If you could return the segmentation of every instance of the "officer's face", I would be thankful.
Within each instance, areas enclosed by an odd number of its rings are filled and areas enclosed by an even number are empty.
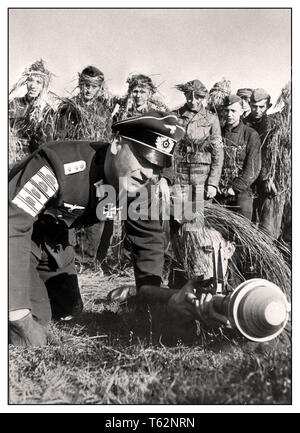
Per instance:
[[[186,99],[188,108],[193,111],[199,111],[203,104],[205,97],[194,93],[195,92],[192,92],[185,94]]]
[[[226,123],[231,126],[237,126],[244,111],[240,103],[238,102],[235,103],[230,105],[224,108],[224,110],[226,118]]]
[[[37,98],[40,94],[43,88],[44,82],[42,78],[40,76],[36,75],[33,75],[29,77],[27,81],[27,95],[31,98]]]
[[[137,193],[142,187],[146,187],[150,181],[156,182],[158,179],[160,171],[159,167],[149,162],[143,158],[135,151],[134,146],[131,141],[121,138],[116,148],[115,154],[113,158],[114,184],[118,183],[117,187],[130,193]]]
[[[95,98],[98,94],[100,92],[101,86],[95,84],[89,83],[82,83],[80,86],[80,92],[85,102],[88,102]]]
[[[146,87],[137,86],[132,90],[131,95],[133,100],[136,106],[139,107],[145,105],[150,98],[151,94],[151,93],[150,89]]]
[[[263,116],[267,111],[269,107],[268,99],[263,99],[263,100],[256,102],[251,102],[251,112],[252,116],[256,119],[259,119],[263,117]]]

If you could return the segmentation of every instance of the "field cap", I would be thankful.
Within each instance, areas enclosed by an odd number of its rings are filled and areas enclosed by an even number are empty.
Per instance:
[[[131,141],[134,145],[134,147],[141,156],[153,164],[163,167],[169,167],[172,163],[172,157],[176,143],[181,140],[184,134],[184,128],[180,126],[177,116],[174,114],[156,111],[149,111],[141,116],[127,119],[116,122],[112,125],[113,132],[118,132],[120,136]]]
[[[250,98],[252,94],[252,89],[248,88],[240,88],[242,89],[238,89],[236,95],[242,98],[244,97],[249,98]]]
[[[224,106],[226,107],[231,105],[237,102],[240,102],[238,103],[242,104],[242,99],[238,96],[234,94],[229,94],[231,95],[226,96],[224,100]]]
[[[208,91],[204,84],[200,81],[200,80],[196,79],[183,84],[179,84],[174,87],[186,94],[193,92],[196,96],[197,95],[205,97],[207,95]]]
[[[256,88],[258,89],[254,89],[251,96],[251,101],[253,102],[257,102],[264,99],[269,99],[269,101],[271,97],[270,97],[269,93],[265,90],[261,88]]]

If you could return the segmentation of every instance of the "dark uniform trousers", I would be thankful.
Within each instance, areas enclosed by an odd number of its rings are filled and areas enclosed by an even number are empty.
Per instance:
[[[31,279],[30,294],[31,312],[41,324],[45,324],[50,321],[51,317],[54,319],[60,319],[67,316],[75,316],[82,311],[83,305],[79,288],[77,275],[74,263],[74,256],[73,247],[69,241],[69,230],[62,224],[56,224],[53,222],[48,222],[41,228],[39,227],[40,223],[36,223],[33,231],[32,242],[33,246],[31,256]],[[39,248],[40,254],[35,253]],[[53,240],[53,233],[56,234]],[[41,235],[43,239],[41,243]]]
[[[243,191],[235,191],[235,196],[231,197],[224,198],[221,196],[217,196],[217,201],[222,204],[228,206],[228,208],[239,213],[251,221],[252,217],[253,209],[253,194],[251,189],[247,189]]]
[[[282,192],[277,195],[273,197],[269,196],[262,192],[254,201],[254,222],[257,223],[258,221],[258,226],[261,230],[265,232],[275,239],[279,238],[281,234],[281,229],[284,210],[286,200],[286,196],[285,192]]]
[[[58,318],[76,314],[81,311],[82,305],[74,263],[74,251],[70,234],[73,228],[91,226],[100,222],[96,213],[99,202],[95,186],[101,179],[105,184],[104,161],[108,147],[108,143],[94,142],[72,141],[60,142],[56,141],[43,146],[11,170],[9,185],[9,310],[30,309],[35,318],[42,324],[46,324],[51,317]],[[161,221],[127,219],[125,223],[127,243],[131,248],[137,288],[144,284],[160,285],[163,271],[164,257],[164,238]],[[99,247],[103,258],[108,247],[113,225],[113,220],[103,222],[104,228]]]

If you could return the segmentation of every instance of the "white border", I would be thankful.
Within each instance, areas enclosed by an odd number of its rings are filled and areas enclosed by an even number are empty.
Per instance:
[[[245,7],[253,8],[272,7],[293,7],[293,13],[293,145],[293,247],[293,261],[294,265],[293,280],[293,313],[300,307],[299,298],[300,293],[296,266],[300,263],[297,244],[300,239],[297,224],[297,218],[299,207],[299,200],[297,200],[299,181],[298,173],[299,149],[300,144],[298,128],[298,109],[299,85],[297,81],[300,76],[298,68],[299,55],[296,47],[299,40],[299,2],[293,1],[254,1],[250,2],[240,1],[223,2],[219,1],[187,1],[183,2],[173,1],[132,1],[128,2],[114,1],[88,1],[83,2],[77,1],[26,1],[1,1],[1,56],[3,65],[7,63],[7,7],[14,7],[96,7],[147,7],[151,8],[196,7],[217,7],[221,8],[232,7],[240,8]],[[293,406],[287,406],[208,406],[190,405],[186,406],[156,405],[148,406],[144,405],[80,406],[39,406],[35,405],[23,406],[7,406],[7,310],[6,290],[3,286],[1,290],[3,298],[1,304],[1,331],[0,335],[1,363],[0,369],[1,373],[0,413],[11,413],[105,413],[109,414],[124,413],[129,417],[130,413],[154,413],[158,414],[169,413],[239,413],[296,413],[300,411],[299,386],[299,319],[300,315],[294,313],[293,322]],[[7,217],[6,212],[2,212],[1,219],[1,243],[2,249],[1,262],[4,274],[7,270],[6,256],[7,252]],[[2,119],[7,119],[7,110],[6,106],[7,94],[7,69],[2,66],[1,71],[1,81]],[[6,159],[2,157],[0,171],[3,177],[1,181],[2,203],[5,202],[7,181],[5,176],[7,172]],[[2,148],[6,148],[7,136],[6,122],[4,121],[1,128],[2,140]],[[5,281],[4,275],[1,280]]]

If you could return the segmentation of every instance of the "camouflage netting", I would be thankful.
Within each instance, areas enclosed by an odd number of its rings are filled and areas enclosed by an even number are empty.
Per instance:
[[[291,127],[291,83],[289,82],[282,90],[281,94],[277,101],[275,106],[281,107],[281,111],[270,116],[271,122],[270,138],[267,137],[266,160],[265,166],[270,168],[269,169],[266,177],[274,180],[276,188],[279,192],[284,191],[286,194],[286,201],[290,200],[291,190],[291,150],[292,146]]]

